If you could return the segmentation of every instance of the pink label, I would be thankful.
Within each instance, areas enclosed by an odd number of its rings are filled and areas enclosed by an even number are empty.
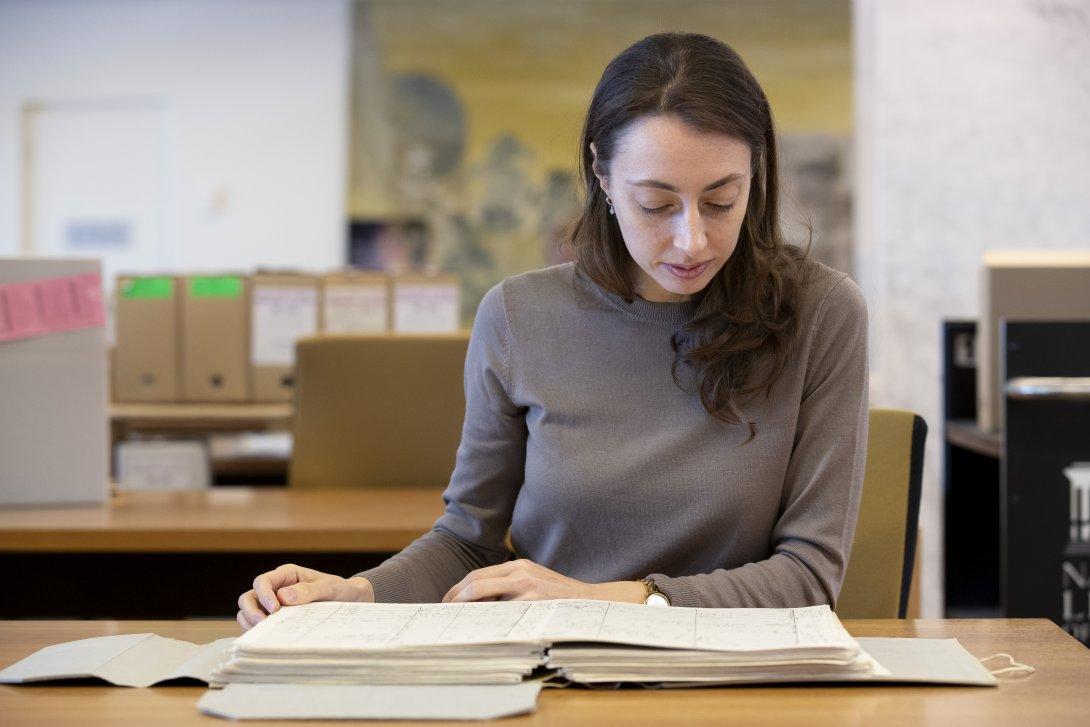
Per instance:
[[[34,280],[0,286],[0,342],[35,337],[105,325],[105,311],[102,298],[100,275],[96,272],[77,275]]]

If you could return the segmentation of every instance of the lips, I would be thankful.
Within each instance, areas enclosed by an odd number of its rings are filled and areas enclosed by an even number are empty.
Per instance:
[[[667,270],[677,277],[683,279],[691,279],[696,277],[703,273],[710,263],[709,260],[699,264],[688,266],[663,263]]]

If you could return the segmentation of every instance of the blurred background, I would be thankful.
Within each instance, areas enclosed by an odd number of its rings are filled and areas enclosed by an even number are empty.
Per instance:
[[[1041,321],[1083,321],[1062,333],[1057,364],[1031,364],[1029,374],[1066,378],[1090,376],[1086,344],[1090,242],[1090,5],[1081,0],[524,0],[0,0],[0,257],[74,257],[100,260],[107,315],[105,340],[118,356],[118,277],[250,275],[271,271],[317,277],[363,271],[455,282],[455,328],[467,328],[484,291],[506,276],[566,260],[559,242],[579,203],[576,175],[578,133],[595,84],[608,60],[633,42],[656,31],[696,31],[723,39],[744,57],[770,97],[782,147],[788,236],[828,264],[851,274],[867,295],[870,315],[871,406],[908,409],[922,415],[930,429],[922,465],[915,609],[926,616],[1016,613],[1012,569],[1026,549],[1007,509],[1025,496],[1010,479],[1005,426],[987,374],[1003,368],[995,347],[1000,299],[1027,300],[1048,287],[1062,292],[1053,303],[1017,312]],[[1090,428],[1079,432],[1086,401],[1064,394],[1068,407],[1031,428],[1052,444],[1071,433],[1072,446],[1021,471],[1028,492],[1050,488],[1056,507],[1027,516],[1026,542],[1056,541],[1024,570],[1048,573],[1050,606],[1026,606],[1086,638],[1088,561],[1061,553],[1080,531],[1082,462],[1090,461]],[[285,480],[284,463],[263,470],[270,458],[291,459],[291,436],[275,440],[202,441],[214,467],[209,485]],[[111,397],[111,457],[127,437],[148,439],[152,414],[127,417]],[[1003,281],[995,270],[1060,270],[1062,283]],[[215,468],[216,457],[253,466],[234,481]],[[1019,253],[988,264],[988,253]]]

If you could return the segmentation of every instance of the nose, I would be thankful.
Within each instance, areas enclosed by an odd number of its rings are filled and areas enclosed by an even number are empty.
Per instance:
[[[690,258],[696,258],[708,245],[704,222],[698,210],[694,208],[690,208],[685,215],[679,219],[678,226],[674,236],[674,247],[683,252]]]

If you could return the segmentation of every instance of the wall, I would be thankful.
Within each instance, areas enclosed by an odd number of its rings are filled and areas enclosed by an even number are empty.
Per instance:
[[[980,258],[989,249],[1090,248],[1090,6],[1080,0],[962,0],[956,4],[938,0],[855,0],[856,156],[856,269],[871,308],[872,404],[915,409],[929,424],[922,516],[924,531],[923,614],[938,617],[942,610],[942,546],[940,328],[943,318],[977,316]]]
[[[22,164],[20,114],[27,103],[108,99],[159,99],[165,107],[168,180],[164,266],[191,269],[251,268],[257,265],[320,268],[338,265],[344,257],[348,100],[351,9],[350,0],[0,0],[0,255],[20,251]]]

